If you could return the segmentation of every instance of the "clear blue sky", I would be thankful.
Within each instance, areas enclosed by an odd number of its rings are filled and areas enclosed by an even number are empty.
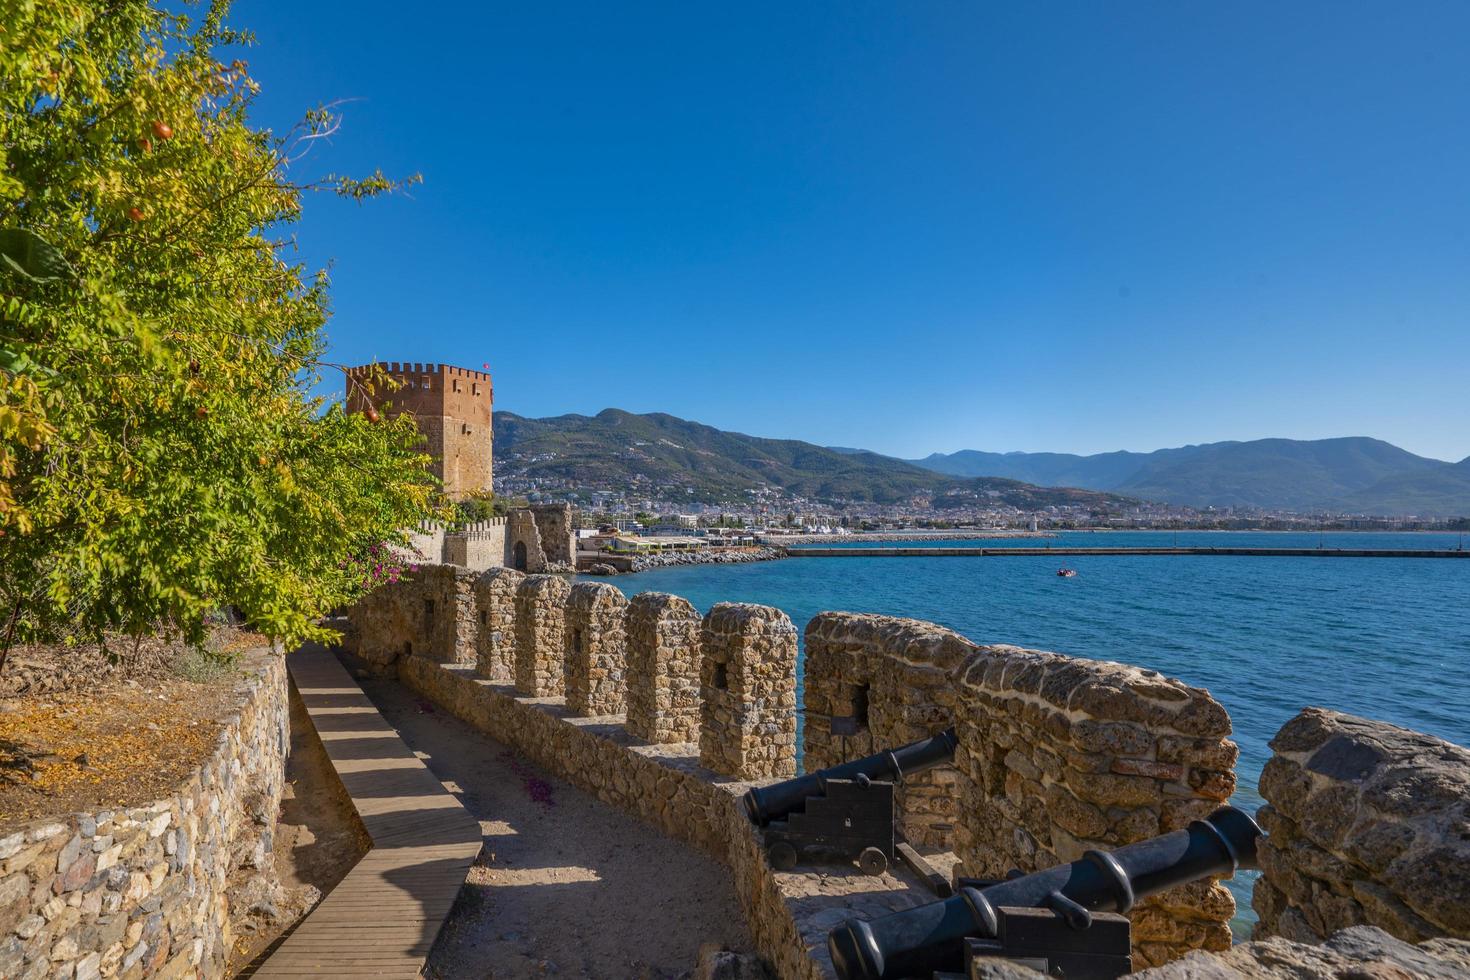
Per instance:
[[[264,88],[256,121],[282,127],[316,102],[353,97],[342,132],[301,171],[423,173],[413,196],[359,206],[318,196],[297,231],[306,262],[333,265],[333,356],[492,364],[498,407],[531,416],[602,410],[663,411],[736,430],[912,456],[963,448],[1089,452],[1270,436],[1373,435],[1440,459],[1470,455],[1470,3],[1195,3],[398,3],[238,0],[231,21],[260,35],[246,57]]]

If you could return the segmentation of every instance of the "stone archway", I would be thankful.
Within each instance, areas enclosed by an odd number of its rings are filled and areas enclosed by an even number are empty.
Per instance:
[[[523,541],[519,541],[514,544],[513,553],[513,568],[520,571],[527,571],[527,549],[526,545]]]

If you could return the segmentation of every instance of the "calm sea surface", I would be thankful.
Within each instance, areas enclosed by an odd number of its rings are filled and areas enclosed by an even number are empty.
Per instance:
[[[1267,558],[1196,556],[1052,557],[794,559],[744,565],[692,566],[653,570],[615,580],[627,594],[660,590],[684,596],[703,611],[718,601],[752,601],[782,608],[801,630],[818,611],[835,610],[899,615],[937,622],[981,643],[1004,643],[1144,666],[1208,689],[1230,711],[1241,752],[1236,804],[1253,812],[1261,803],[1256,784],[1273,734],[1304,705],[1323,706],[1397,724],[1470,746],[1470,559]],[[1053,545],[1455,549],[1462,544],[1458,533],[1063,532]],[[931,542],[957,546],[1045,545],[1045,540]],[[1242,912],[1237,928],[1250,918],[1247,880],[1232,883]],[[1068,580],[1054,574],[1063,562],[1079,572]]]

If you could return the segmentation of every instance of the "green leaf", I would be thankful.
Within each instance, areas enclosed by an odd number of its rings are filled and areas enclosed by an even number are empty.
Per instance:
[[[48,376],[54,376],[56,372],[34,362],[26,353],[15,351],[0,345],[0,368],[13,375],[22,374]]]
[[[74,279],[76,274],[59,249],[32,232],[24,229],[0,229],[0,261],[12,271],[35,281],[54,281],[62,279]]]

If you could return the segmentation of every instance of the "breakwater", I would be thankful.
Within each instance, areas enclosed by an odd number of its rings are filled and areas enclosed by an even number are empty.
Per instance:
[[[959,540],[986,540],[1045,539],[1058,537],[1054,532],[1001,529],[981,529],[961,530],[950,529],[946,530],[918,530],[883,532],[858,532],[827,534],[783,534],[762,536],[763,542],[773,545],[796,545],[863,542],[925,542]]]
[[[1470,550],[1403,549],[1279,548],[1233,547],[1011,547],[995,548],[973,547],[845,547],[841,548],[797,547],[787,550],[788,557],[971,557],[1014,556],[1119,556],[1127,555],[1158,556],[1202,555],[1207,556],[1380,558],[1470,558]]]

